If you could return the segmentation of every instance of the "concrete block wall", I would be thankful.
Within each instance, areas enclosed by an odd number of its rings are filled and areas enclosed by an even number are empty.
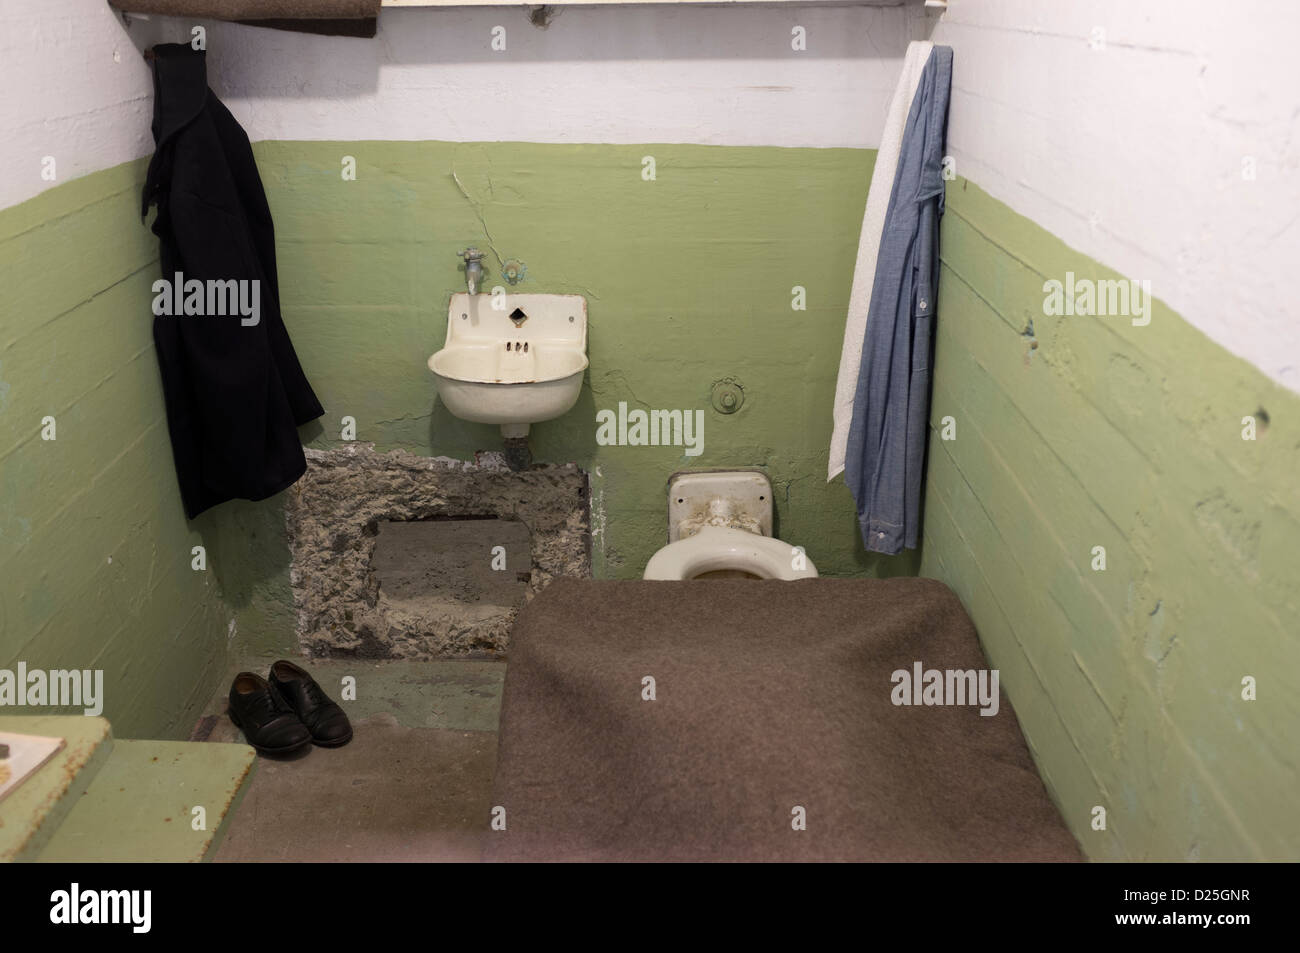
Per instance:
[[[0,213],[0,272],[5,275],[0,345],[0,668],[103,670],[105,712],[121,737],[185,735],[223,669],[234,620],[212,573],[193,570],[193,547],[212,544],[210,519],[187,523],[179,499],[152,338],[151,287],[158,270],[157,241],[138,221],[144,163],[135,161],[69,183]]]
[[[1300,664],[1300,399],[1300,320],[1288,301],[1300,190],[1296,87],[1284,74],[1297,11],[1264,4],[955,2],[933,32],[956,50],[948,147],[956,166],[944,222],[922,573],[949,582],[970,611],[1062,814],[1092,858],[1110,860],[1293,860],[1300,856],[1300,827],[1292,807],[1300,772],[1294,753],[1300,710],[1289,676]],[[1151,290],[1151,309],[1144,315],[1051,314],[1049,288],[1074,282],[1139,281]]]

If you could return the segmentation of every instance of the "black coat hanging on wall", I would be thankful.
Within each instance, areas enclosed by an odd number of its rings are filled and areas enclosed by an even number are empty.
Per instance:
[[[184,288],[154,296],[154,337],[163,383],[167,420],[186,515],[191,519],[209,507],[236,498],[261,500],[291,486],[305,471],[305,458],[296,427],[322,415],[323,410],[301,368],[280,315],[273,223],[248,138],[226,107],[207,89],[205,54],[180,43],[154,46],[155,111],[151,129],[157,146],[146,177],[143,212],[153,203],[158,207],[152,230],[159,237],[162,279],[174,285],[182,275]],[[194,308],[185,309],[186,288],[197,293]],[[243,309],[227,306],[242,292]],[[182,313],[196,308],[201,300],[204,313]]]

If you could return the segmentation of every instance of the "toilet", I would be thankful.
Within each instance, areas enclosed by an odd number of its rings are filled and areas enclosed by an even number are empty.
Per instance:
[[[723,577],[789,580],[818,577],[817,569],[799,547],[772,537],[773,518],[772,491],[768,477],[759,471],[680,472],[671,478],[668,489],[669,543],[654,554],[643,571],[644,580],[680,580]]]

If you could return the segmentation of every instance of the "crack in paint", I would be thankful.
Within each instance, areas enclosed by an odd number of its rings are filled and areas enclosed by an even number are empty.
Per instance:
[[[483,230],[487,244],[497,261],[498,267],[503,267],[503,259],[495,245],[481,208],[482,203],[476,202],[462,183],[453,165],[451,172],[452,178],[456,185],[471,207]],[[489,196],[492,194],[492,185],[490,175],[488,181]]]

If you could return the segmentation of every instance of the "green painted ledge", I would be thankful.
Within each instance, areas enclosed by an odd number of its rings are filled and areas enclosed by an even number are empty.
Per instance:
[[[0,862],[19,862],[34,860],[44,849],[108,759],[114,745],[108,721],[104,717],[66,716],[0,716],[0,731],[65,739],[64,747],[0,801]]]
[[[165,741],[117,740],[111,756],[38,857],[40,863],[144,862],[155,863],[199,862],[211,859],[256,767],[256,752],[248,745]],[[204,810],[204,827],[196,830],[194,808]]]

